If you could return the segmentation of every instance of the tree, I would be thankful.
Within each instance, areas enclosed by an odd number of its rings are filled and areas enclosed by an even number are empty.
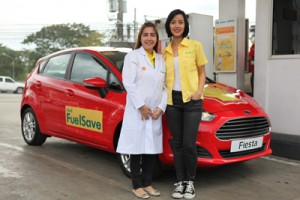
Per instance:
[[[38,59],[42,57],[42,55],[36,52],[37,51],[27,50],[15,51],[5,46],[3,46],[0,42],[0,75],[13,77],[14,75],[15,80],[24,81],[25,81],[26,78],[28,74],[35,66]]]
[[[48,26],[44,27],[39,31],[28,36],[23,42],[23,44],[35,44],[36,48],[35,51],[42,55],[46,55],[56,51],[74,47],[85,46],[99,46],[103,45],[101,40],[104,36],[104,35],[94,30],[91,30],[89,26],[86,26],[82,24],[77,24],[75,23],[71,24],[61,24]]]
[[[24,74],[22,74],[26,77],[28,73],[30,73],[35,66],[37,62],[43,55],[40,54],[35,51],[29,50],[23,50],[21,51],[20,52],[20,59],[22,62],[22,66],[24,69]]]
[[[0,43],[0,75],[9,76],[19,80],[24,78],[20,76],[23,72],[23,70],[20,63],[21,63],[18,52],[6,47]]]

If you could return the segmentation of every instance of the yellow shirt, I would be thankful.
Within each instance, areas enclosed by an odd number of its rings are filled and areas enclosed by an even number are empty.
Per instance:
[[[186,38],[184,38],[180,44],[178,48],[178,57],[180,78],[180,82],[182,90],[182,94],[183,102],[188,102],[191,95],[195,93],[198,89],[199,82],[198,75],[198,70],[197,68],[208,63],[207,59],[203,50],[202,45],[200,42]],[[167,72],[166,75],[166,85],[168,93],[168,105],[173,105],[172,96],[172,90],[174,83],[174,57],[171,45],[171,42],[166,48],[163,53],[166,65]],[[201,98],[203,99],[203,94]]]
[[[155,54],[154,53],[150,54],[146,51],[146,53],[149,59],[152,64],[153,67],[155,67]]]

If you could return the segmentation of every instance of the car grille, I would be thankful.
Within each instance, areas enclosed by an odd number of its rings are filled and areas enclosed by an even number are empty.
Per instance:
[[[236,152],[230,152],[230,150],[219,151],[220,155],[224,158],[231,158],[245,156],[258,153],[264,151],[266,144],[263,144],[262,147],[255,149],[248,150],[244,151]]]
[[[270,128],[270,125],[268,121],[265,117],[249,117],[247,118],[242,118],[230,120],[225,123],[215,134],[218,139],[223,140],[239,139],[244,138],[249,138],[254,137],[261,136],[269,132]]]
[[[198,146],[197,147],[197,156],[201,158],[212,158],[212,156],[205,148]]]

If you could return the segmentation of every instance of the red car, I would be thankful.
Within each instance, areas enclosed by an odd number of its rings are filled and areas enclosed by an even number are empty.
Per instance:
[[[124,57],[129,49],[106,47],[74,48],[54,53],[40,59],[33,70],[28,76],[24,90],[20,113],[23,138],[28,145],[41,145],[51,136],[62,138],[84,144],[110,152],[115,153],[123,117],[126,96],[126,92],[123,86],[121,75]],[[270,148],[271,126],[267,115],[257,102],[251,97],[239,90],[220,83],[215,82],[207,78],[207,82],[205,86],[205,94],[202,121],[198,131],[197,146],[199,167],[211,167],[253,159],[273,153]],[[165,120],[163,117],[163,143],[164,151],[159,157],[159,165],[173,166],[173,154],[168,141],[172,138]],[[130,161],[130,155],[118,155],[122,170],[128,175],[130,175],[129,165]]]

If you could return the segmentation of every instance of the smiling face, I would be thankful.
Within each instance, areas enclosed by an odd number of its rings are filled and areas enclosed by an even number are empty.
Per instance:
[[[146,27],[143,31],[141,35],[141,42],[143,47],[147,52],[152,54],[155,44],[156,46],[157,40],[157,35],[153,27]]]
[[[170,26],[170,30],[174,38],[175,37],[182,37],[185,27],[184,19],[183,15],[179,14],[177,16],[176,14],[172,20],[171,19]]]

